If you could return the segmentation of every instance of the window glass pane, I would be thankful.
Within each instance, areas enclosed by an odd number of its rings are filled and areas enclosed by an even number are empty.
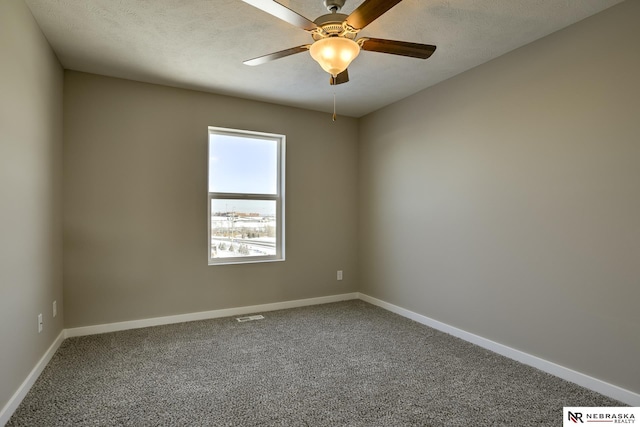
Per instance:
[[[277,233],[276,210],[276,200],[211,199],[211,258],[222,258],[252,256],[271,256],[276,255],[276,237]]]
[[[240,136],[233,136],[210,133],[209,138],[209,192],[264,194],[277,194],[278,141],[271,139],[262,139]]]

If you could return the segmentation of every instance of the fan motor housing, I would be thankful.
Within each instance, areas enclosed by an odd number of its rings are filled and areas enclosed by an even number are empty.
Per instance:
[[[345,34],[345,28],[342,23],[348,18],[348,15],[337,13],[331,13],[329,14],[323,15],[317,18],[314,22],[321,30],[320,32],[313,32],[312,35],[314,40],[318,40],[323,38],[340,35],[347,38],[354,39],[356,35],[355,33],[347,32]]]

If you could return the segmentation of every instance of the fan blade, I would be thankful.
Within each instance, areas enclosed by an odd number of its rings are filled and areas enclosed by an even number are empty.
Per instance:
[[[275,1],[269,0],[243,0],[244,2],[249,4],[282,20],[307,31],[313,30],[317,28],[317,25],[308,19],[302,16],[285,6]]]
[[[242,62],[246,65],[256,66],[295,54],[303,52],[308,51],[310,45],[303,45],[281,51],[276,52],[255,58]]]
[[[365,0],[359,7],[350,14],[346,20],[347,24],[356,29],[360,30],[364,28],[401,1],[402,0]]]
[[[416,43],[397,41],[373,38],[367,38],[361,45],[362,50],[406,56],[423,59],[429,58],[436,51],[436,46]]]
[[[346,70],[338,74],[335,78],[332,76],[330,76],[330,85],[336,85],[345,83],[349,81],[348,70],[349,69],[344,69]]]

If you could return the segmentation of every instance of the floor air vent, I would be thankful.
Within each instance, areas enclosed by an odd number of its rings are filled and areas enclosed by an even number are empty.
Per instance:
[[[239,322],[245,322],[249,321],[260,320],[264,319],[264,316],[262,315],[252,315],[254,316],[249,316],[239,317],[235,319]]]

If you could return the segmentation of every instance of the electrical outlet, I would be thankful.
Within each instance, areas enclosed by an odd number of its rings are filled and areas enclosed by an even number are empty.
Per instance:
[[[343,272],[342,270],[338,270],[337,273],[337,280],[339,281],[343,280]]]
[[[53,308],[52,306],[53,317],[56,317],[57,315],[57,301],[53,301]]]
[[[41,333],[43,328],[43,319],[42,314],[41,312],[38,316],[38,333]]]

